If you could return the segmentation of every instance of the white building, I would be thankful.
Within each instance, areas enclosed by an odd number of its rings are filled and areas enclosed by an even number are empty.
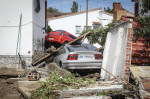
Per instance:
[[[18,57],[17,53],[20,53],[22,59],[26,61],[26,64],[31,64],[32,60],[32,55],[34,54],[34,50],[42,50],[44,47],[44,43],[45,31],[41,28],[45,27],[45,0],[1,0],[0,7],[1,7],[0,12],[0,66],[10,66],[8,67],[16,66],[16,63],[18,63]],[[20,31],[22,31],[20,33],[18,32],[19,30],[19,23],[21,23]],[[17,59],[16,61],[16,57],[17,55]],[[22,14],[22,19],[21,17]],[[18,44],[18,48],[17,46]]]
[[[150,15],[150,0],[144,0],[145,2],[144,4],[142,0],[132,0],[132,2],[135,2],[135,16],[139,16],[137,15],[140,14],[143,8],[142,4],[143,5],[144,5],[148,7],[148,12],[143,14],[146,15]]]
[[[84,12],[79,12],[70,14],[57,17],[49,18],[48,20],[48,24],[52,29],[53,30],[65,30],[71,33],[76,36],[76,37],[80,35],[83,30],[85,29],[86,23],[86,11],[82,11]],[[98,8],[90,10],[88,12],[88,28],[92,29],[97,28],[99,28],[101,26],[105,26],[112,21],[113,17],[113,15],[109,13],[102,11],[99,10],[102,8]]]

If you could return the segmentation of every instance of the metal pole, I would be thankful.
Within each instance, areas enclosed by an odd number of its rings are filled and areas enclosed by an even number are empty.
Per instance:
[[[88,29],[88,0],[86,0],[87,4],[86,9],[86,32]]]

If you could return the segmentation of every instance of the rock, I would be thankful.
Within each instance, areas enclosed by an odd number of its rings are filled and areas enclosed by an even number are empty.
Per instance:
[[[63,77],[71,75],[72,74],[68,71],[59,67],[56,63],[53,62],[53,63],[48,64],[48,69],[47,70],[49,71],[47,71],[49,74],[54,71],[58,71],[61,76]]]

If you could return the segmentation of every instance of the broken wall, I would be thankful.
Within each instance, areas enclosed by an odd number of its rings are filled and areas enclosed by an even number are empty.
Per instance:
[[[131,63],[131,51],[132,47],[131,49],[132,41],[132,35],[129,37],[128,38],[128,34],[132,34],[134,32],[131,31],[132,25],[130,21],[125,21],[127,22],[121,23],[115,26],[108,32],[106,40],[104,52],[103,56],[103,60],[102,67],[107,70],[114,75],[119,77],[121,78],[125,77],[126,69],[128,65],[129,67]],[[102,78],[107,80],[113,78],[109,74],[102,70],[101,73]],[[129,46],[128,43],[129,42],[131,43]],[[130,49],[130,51],[127,50]],[[131,40],[128,39],[130,38]],[[130,54],[130,57],[127,56],[129,56]]]

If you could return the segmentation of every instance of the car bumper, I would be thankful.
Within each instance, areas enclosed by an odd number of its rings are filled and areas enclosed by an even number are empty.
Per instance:
[[[63,62],[62,67],[65,69],[100,69],[102,65],[102,62]]]

